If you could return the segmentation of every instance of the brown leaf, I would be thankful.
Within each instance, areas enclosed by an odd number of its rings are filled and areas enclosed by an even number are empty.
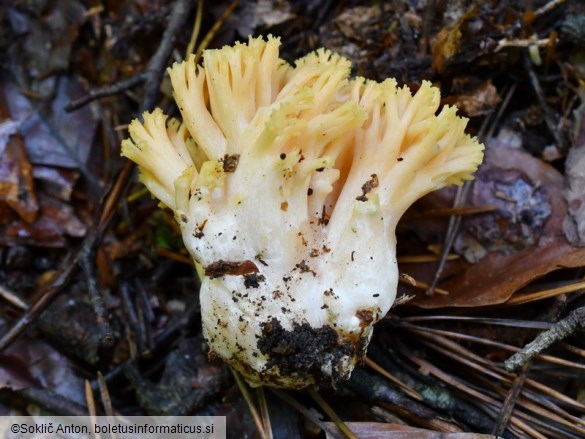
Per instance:
[[[73,401],[84,402],[83,387],[83,380],[74,371],[72,363],[63,355],[47,344],[41,341],[22,338],[17,341],[0,355],[0,389],[20,390],[31,386],[48,388],[57,394],[67,397]],[[0,323],[0,329],[3,334],[6,330],[6,326]]]
[[[27,365],[18,356],[0,353],[0,389],[4,389],[21,390],[30,386],[39,386],[33,375],[27,370]]]
[[[564,236],[562,225],[568,209],[562,197],[563,185],[563,176],[551,166],[525,152],[492,145],[486,152],[486,162],[482,167],[474,187],[471,205],[480,206],[488,202],[498,205],[497,211],[477,215],[463,221],[458,240],[473,240],[483,253],[478,256],[476,247],[473,254],[478,261],[474,263],[460,261],[450,264],[445,274],[451,276],[438,286],[449,291],[449,295],[434,295],[429,297],[419,291],[409,304],[415,304],[424,308],[451,306],[464,307],[493,305],[504,302],[516,291],[536,279],[556,269],[584,266],[585,249],[572,246]],[[420,272],[413,276],[419,280],[429,281],[433,273],[427,269],[426,280]],[[452,201],[443,198],[443,207],[448,207]],[[402,271],[412,274],[408,266],[401,266]],[[466,249],[460,246],[459,250],[466,254]]]
[[[432,67],[439,72],[443,72],[445,69],[446,62],[458,53],[459,53],[462,36],[461,28],[469,19],[476,15],[477,12],[476,7],[472,7],[460,17],[457,20],[443,28],[437,35],[431,49],[433,58]]]
[[[0,155],[0,204],[5,204],[11,208],[21,219],[30,224],[35,220],[39,208],[33,182],[32,169],[31,165],[27,157],[22,140],[19,135],[13,135],[8,140],[4,153]],[[12,220],[11,216],[6,214],[6,210],[4,210],[4,215],[0,212],[0,225]]]
[[[265,29],[274,26],[282,26],[284,23],[292,21],[297,18],[293,10],[292,5],[288,2],[276,2],[273,0],[259,0],[252,2],[242,2],[241,8],[238,8],[229,23],[235,27],[240,35],[250,35],[257,33],[258,29]]]
[[[47,167],[38,165],[33,168],[33,176],[37,182],[37,186],[47,194],[62,201],[70,201],[73,190],[79,176],[78,172],[71,170],[53,167]]]
[[[462,35],[460,29],[460,22],[458,21],[452,26],[444,28],[440,31],[435,42],[432,47],[433,62],[432,67],[437,71],[442,72],[445,66],[445,62],[458,53],[460,41]]]
[[[462,113],[469,117],[472,117],[486,114],[494,110],[495,107],[501,102],[501,98],[496,88],[492,83],[490,79],[471,89],[465,90],[465,92],[453,98],[451,103],[457,106]]]
[[[86,232],[86,227],[76,216],[72,207],[60,201],[46,196],[40,192],[39,197],[40,210],[37,219],[31,224],[16,220],[10,223],[0,227],[0,245],[7,245],[26,244],[47,247],[61,247],[67,245],[66,237],[83,237]]]
[[[19,124],[11,119],[4,95],[0,92],[0,220],[0,224],[5,224],[13,220],[15,212],[24,222],[31,223],[36,218],[38,207],[36,194],[34,188],[32,168],[27,156],[22,139],[17,132]]]

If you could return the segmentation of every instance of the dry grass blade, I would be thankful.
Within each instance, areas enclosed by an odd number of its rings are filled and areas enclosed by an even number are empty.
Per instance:
[[[585,358],[585,349],[581,349],[574,346],[565,342],[562,342],[558,344],[568,351],[574,354]]]
[[[502,382],[510,383],[512,380],[505,377],[499,371],[496,365],[468,351],[461,346],[454,343],[448,348],[441,347],[440,345],[450,345],[446,340],[442,340],[439,338],[435,338],[430,341],[424,341],[421,343],[428,348],[440,353],[449,358],[467,366],[485,375]]]
[[[98,371],[97,376],[97,380],[99,388],[100,395],[106,416],[110,424],[114,424],[114,418],[115,414],[113,408],[109,391],[107,385],[106,381],[102,373]],[[111,433],[111,439],[116,439],[115,433]]]
[[[484,345],[491,346],[510,351],[518,351],[517,347],[490,340],[469,335],[434,329],[419,327],[419,334],[424,335],[425,331],[432,333],[443,335],[448,338],[453,338],[460,339]],[[585,413],[585,405],[537,381],[531,379],[527,379],[526,384],[533,388],[552,398],[556,399],[564,405],[581,412]],[[576,367],[583,368],[582,364],[570,362],[554,357],[542,355],[538,358],[553,363],[560,364],[567,367]],[[478,357],[478,361],[487,362],[483,357]],[[502,369],[501,373],[505,373]]]
[[[428,254],[430,255],[416,255],[402,256],[396,258],[399,263],[422,263],[435,262],[441,259],[439,255]],[[459,255],[455,254],[450,254],[446,256],[447,261],[450,261],[459,259]]]
[[[326,401],[319,394],[315,389],[309,388],[308,393],[309,391],[310,396],[314,399],[324,412],[328,415],[335,425],[342,433],[347,439],[357,439],[354,433],[350,430],[336,413]]]
[[[463,381],[443,371],[431,363],[421,358],[403,346],[401,346],[404,356],[428,373],[438,378],[448,385],[468,395],[468,396],[484,403],[483,409],[494,416],[501,402],[475,389]],[[518,429],[534,438],[541,439],[548,438],[516,417],[512,416],[510,422]]]
[[[14,306],[22,310],[26,310],[28,308],[28,304],[21,297],[14,292],[2,285],[0,285],[0,298],[2,298]]]
[[[405,284],[413,286],[418,289],[424,291],[429,288],[429,284],[415,279],[410,276],[400,274],[399,281]],[[445,295],[449,295],[448,291],[437,287],[433,290],[437,294]]]
[[[513,296],[504,304],[509,305],[518,305],[535,301],[542,300],[558,296],[564,294],[579,292],[585,289],[585,281],[581,281],[574,283],[556,288],[546,290],[538,292]]]
[[[166,249],[162,247],[156,247],[155,250],[156,253],[161,256],[181,263],[186,265],[193,266],[193,262],[191,258]]]
[[[262,386],[258,388],[257,387],[256,391],[263,423],[264,430],[267,434],[268,439],[272,439],[273,438],[271,422],[270,421],[270,414],[268,408],[264,387]]]
[[[453,207],[438,209],[434,209],[416,214],[406,214],[402,220],[409,221],[432,217],[449,217],[453,215],[473,215],[475,214],[492,212],[498,209],[498,207],[494,205],[485,205],[481,206]]]
[[[187,59],[194,51],[196,44],[201,28],[203,7],[204,4],[204,0],[198,0],[196,15],[189,43],[186,50],[186,54],[185,58]]]
[[[250,393],[247,385],[241,377],[237,371],[230,367],[230,369],[238,387],[247,405],[253,420],[255,424],[261,439],[268,439],[272,437],[272,433],[267,433],[264,428],[265,428],[265,422],[263,422]]]
[[[195,63],[197,64],[201,58],[203,52],[208,46],[221,27],[233,12],[238,4],[240,0],[235,0],[228,8],[224,13],[214,24],[207,34],[206,34],[198,48],[195,57]]]
[[[510,351],[518,351],[517,347],[469,335],[421,327],[417,327],[419,336],[428,337],[426,333],[444,336],[444,338],[438,339],[433,338],[431,343],[426,344],[433,349],[437,350],[437,341],[440,340],[443,344],[448,346],[455,350],[458,345],[449,344],[447,338],[455,338],[495,347]],[[530,387],[551,398],[555,399],[560,403],[565,406],[583,413],[585,413],[585,405],[574,399],[535,380],[528,378],[525,383]],[[469,353],[469,357],[474,360],[469,365],[479,367],[479,364],[485,364],[487,367],[492,368],[505,383],[510,383],[509,373],[491,362],[482,357]],[[582,369],[584,366],[580,364],[549,356],[541,355],[539,358],[546,361],[568,367],[578,367]],[[468,351],[461,347],[462,351],[457,352],[457,359]],[[574,418],[564,412],[561,414],[569,416],[570,419]]]
[[[448,255],[452,247],[462,219],[461,215],[452,215],[449,219],[448,227],[441,254],[438,266],[434,274],[434,276],[426,292],[427,295],[431,295],[435,293],[441,276],[446,265]],[[453,208],[457,209],[462,207],[471,186],[466,182],[465,184],[457,189],[457,193],[455,199]]]
[[[429,341],[420,341],[426,348],[434,351],[479,373],[471,374],[483,382],[481,388],[485,391],[491,388],[494,394],[490,397],[486,395],[485,403],[491,400],[496,401],[497,395],[506,401],[510,401],[505,412],[495,433],[502,434],[508,418],[512,416],[511,405],[512,401],[518,400],[518,407],[533,412],[536,417],[518,410],[513,412],[514,416],[524,419],[530,426],[538,426],[539,433],[561,437],[565,437],[570,431],[583,435],[583,422],[552,402],[547,398],[554,398],[565,405],[582,412],[585,406],[570,398],[533,380],[523,378],[527,386],[541,392],[536,393],[518,387],[514,393],[506,395],[501,385],[510,385],[515,388],[510,374],[500,367],[500,365],[477,355],[446,337],[454,336],[470,340],[484,342],[488,341],[467,335],[404,324],[410,331],[415,332]],[[510,419],[517,427],[524,428],[514,419]],[[493,379],[497,380],[494,384]]]
[[[368,357],[365,357],[365,364],[373,370],[383,376],[397,385],[408,395],[414,399],[419,401],[423,401],[424,399],[419,393],[412,389],[407,385],[397,378],[391,374],[381,366]]]
[[[114,413],[109,391],[106,382],[102,373],[98,371],[97,376],[97,380],[99,388],[100,395],[106,416],[113,417]]]
[[[585,422],[577,417],[568,415],[564,412],[552,413],[553,408],[548,405],[545,409],[542,405],[538,405],[524,399],[522,401],[522,405],[536,414],[539,418],[547,420],[549,424],[552,422],[556,422],[561,425],[582,435],[585,434]]]
[[[274,388],[269,388],[270,391],[288,404],[332,437],[335,438],[339,437],[339,435],[323,422],[312,412],[299,403],[292,397],[285,392],[278,390]]]
[[[149,194],[149,193],[148,189],[144,187],[144,188],[139,189],[134,192],[130,194],[126,197],[126,202],[129,203],[135,202],[137,200]],[[125,131],[127,128],[126,126]]]
[[[517,328],[548,329],[554,325],[551,323],[539,321],[531,321],[512,319],[493,318],[469,316],[445,315],[431,315],[427,316],[421,316],[405,317],[400,320],[411,323],[414,322],[441,321],[459,321],[472,322],[478,324],[494,325],[507,326]]]
[[[88,414],[90,418],[92,423],[96,422],[97,415],[97,411],[94,397],[90,381],[85,379],[84,391],[85,389],[85,394],[88,410]],[[95,439],[100,439],[100,434],[96,432]]]
[[[473,342],[498,348],[512,352],[517,352],[520,348],[515,346],[482,338],[476,337],[471,335],[435,329],[416,326],[409,327],[408,324],[403,324],[404,327],[414,332],[423,333],[431,333],[443,335],[450,338],[454,338]],[[549,355],[541,354],[537,357],[544,361],[559,365],[578,369],[585,370],[585,365]]]
[[[85,380],[85,393],[86,401],[88,409],[88,414],[91,416],[95,417],[97,414],[95,400],[91,386],[89,380]]]

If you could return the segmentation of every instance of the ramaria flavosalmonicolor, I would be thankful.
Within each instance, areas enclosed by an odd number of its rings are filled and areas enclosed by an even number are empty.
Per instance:
[[[122,143],[122,153],[139,165],[142,181],[163,204],[172,209],[202,280],[200,295],[203,330],[212,356],[222,358],[241,373],[250,384],[300,388],[310,385],[329,385],[348,378],[356,363],[363,359],[375,323],[387,313],[395,299],[398,275],[395,252],[395,226],[406,209],[424,194],[450,184],[459,184],[470,179],[482,160],[484,146],[464,132],[467,120],[456,116],[456,107],[443,107],[439,113],[440,91],[425,81],[415,95],[389,78],[381,83],[360,78],[350,79],[350,61],[323,48],[302,58],[292,66],[279,58],[279,39],[250,38],[249,43],[205,51],[203,66],[196,66],[193,57],[168,69],[182,121],[167,118],[159,108],[130,123],[130,138]]]

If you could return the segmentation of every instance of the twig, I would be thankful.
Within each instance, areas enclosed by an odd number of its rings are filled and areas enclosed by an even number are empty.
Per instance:
[[[131,298],[131,288],[127,281],[123,281],[120,286],[118,291],[121,298],[125,316],[127,319],[127,323],[134,334],[134,338],[136,342],[138,352],[143,353],[145,350],[145,338],[139,324],[138,318],[133,300]]]
[[[447,231],[440,257],[439,264],[435,272],[432,282],[426,292],[429,296],[434,294],[447,261],[450,252],[456,237],[462,219],[461,215],[454,215],[450,217]],[[463,186],[458,188],[456,197],[453,206],[454,210],[462,207],[470,187],[470,184],[466,182]]]
[[[164,346],[168,346],[181,330],[188,326],[193,319],[199,312],[199,305],[198,301],[194,301],[185,311],[182,316],[177,319],[154,337],[154,347],[150,352],[155,352],[159,350]],[[134,358],[129,358],[112,368],[105,376],[106,382],[112,382],[124,373],[125,368],[132,364]],[[92,389],[98,389],[98,385],[95,379],[92,383]]]
[[[80,264],[87,281],[87,287],[92,307],[95,314],[100,338],[100,342],[102,346],[109,347],[113,346],[115,339],[108,320],[106,309],[100,289],[95,266],[93,260],[93,254],[89,251],[84,251],[80,256],[79,264]]]
[[[534,11],[534,17],[535,19],[548,13],[552,11],[552,10],[565,3],[565,0],[552,0],[547,3],[541,7]]]
[[[160,45],[147,66],[143,99],[140,106],[140,113],[151,109],[157,102],[161,83],[166,67],[167,61],[174,45],[178,32],[183,29],[191,10],[195,3],[191,0],[178,0],[175,4],[172,11],[167,28],[164,34]]]
[[[528,56],[524,56],[524,65],[530,79],[531,84],[541,107],[544,111],[543,116],[548,129],[555,140],[558,147],[563,150],[566,150],[566,143],[554,122],[552,116],[553,112],[548,104],[537,76],[530,61]]]
[[[77,272],[79,264],[83,255],[95,249],[100,242],[107,227],[112,218],[117,206],[119,199],[131,177],[134,167],[131,162],[127,161],[101,205],[101,214],[95,226],[90,229],[77,253],[70,253],[63,263],[60,273],[53,282],[19,320],[15,322],[9,331],[0,338],[0,352],[8,346],[48,307],[61,291],[73,278]],[[148,66],[145,90],[140,107],[141,111],[149,109],[154,105],[158,96],[158,89],[166,61],[169,57],[176,34],[181,30],[194,3],[190,0],[178,0],[173,9],[168,26],[164,34],[160,45]],[[156,73],[155,68],[161,69]]]
[[[144,81],[146,77],[145,72],[141,72],[131,77],[123,80],[121,80],[111,85],[110,85],[97,89],[91,90],[84,96],[68,103],[63,109],[67,112],[71,112],[80,108],[93,101],[101,98],[118,94],[133,87],[138,84]]]
[[[60,291],[69,283],[76,273],[77,266],[71,253],[65,259],[62,265],[64,267],[39,299],[27,309],[23,316],[12,325],[8,331],[4,334],[0,340],[0,352],[7,348],[30,324],[36,318],[44,311],[57,296]]]
[[[558,322],[550,329],[540,334],[530,343],[509,358],[504,364],[507,371],[514,371],[533,359],[541,352],[556,342],[565,338],[580,329],[585,328],[585,306],[572,311],[565,319]]]
[[[455,240],[462,219],[462,215],[452,215],[449,220],[447,233],[443,245],[441,254],[441,258],[433,279],[429,287],[426,292],[427,295],[432,295],[435,291],[447,261],[447,257]],[[500,118],[507,107],[516,88],[516,82],[509,89],[503,102],[494,117],[486,118],[477,136],[481,139],[491,137]],[[452,209],[457,210],[462,208],[471,185],[467,182],[463,186],[458,188],[455,200]],[[487,130],[488,132],[487,136],[484,136],[488,124],[491,124],[491,128]]]
[[[515,92],[518,84],[517,82],[513,82],[507,89],[507,90],[504,94],[504,98],[497,111],[493,116],[491,115],[485,119],[485,126],[483,123],[481,128],[480,133],[486,133],[480,137],[484,139],[489,139],[493,137],[495,131],[498,126],[502,116],[504,112],[510,103],[511,99]]]
[[[514,408],[522,390],[527,377],[527,372],[532,362],[529,362],[524,365],[522,369],[513,381],[512,386],[502,406],[498,415],[497,421],[492,431],[492,435],[499,436],[503,434],[507,427],[513,412]]]
[[[85,96],[70,103],[65,107],[65,111],[73,111],[97,99],[119,93],[128,89],[140,83],[145,82],[143,98],[140,107],[140,113],[150,109],[154,106],[158,97],[158,92],[167,61],[170,54],[179,30],[183,27],[190,12],[195,3],[187,0],[178,0],[175,4],[170,16],[169,22],[158,49],[150,60],[144,71],[124,80],[120,81],[115,84],[91,91]]]

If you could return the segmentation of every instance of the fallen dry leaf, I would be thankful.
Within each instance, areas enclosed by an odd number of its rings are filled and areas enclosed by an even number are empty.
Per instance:
[[[447,61],[459,52],[462,35],[461,28],[467,21],[477,14],[477,9],[473,7],[466,12],[453,22],[444,27],[437,35],[431,49],[433,58],[432,67],[439,72],[444,72]]]
[[[40,207],[38,216],[34,222],[30,224],[19,220],[16,220],[0,227],[0,246],[23,244],[46,247],[62,247],[68,245],[67,237],[72,237],[79,238],[84,236],[86,232],[86,226],[75,214],[73,207],[70,205],[40,193],[39,196],[39,203]]]
[[[2,127],[0,131],[0,205],[4,205],[0,210],[0,224],[6,224],[14,219],[14,212],[27,223],[33,222],[38,212],[38,204],[34,187],[32,167],[28,159],[22,139],[18,133],[18,123],[12,120],[6,104],[4,93],[0,93],[0,123]]]
[[[558,269],[583,266],[585,259],[585,248],[576,247],[568,242],[563,232],[563,223],[567,214],[567,207],[563,195],[563,176],[551,166],[523,151],[509,149],[492,142],[486,152],[486,158],[474,184],[470,205],[475,206],[494,204],[499,207],[495,211],[472,216],[463,220],[458,238],[460,251],[465,255],[468,249],[462,244],[473,242],[471,257],[478,260],[473,263],[461,260],[449,263],[439,286],[451,294],[427,296],[422,291],[414,292],[417,296],[409,303],[425,308],[450,307],[471,307],[491,305],[505,302],[518,290],[532,281]],[[402,264],[401,271],[413,275],[416,279],[429,282],[434,274],[434,266],[427,265],[423,272],[422,264]],[[441,201],[443,207],[449,207],[453,201],[445,197]],[[445,196],[445,191],[434,196],[435,203],[438,197]],[[428,234],[434,226],[429,224]]]
[[[65,105],[85,94],[85,90],[78,80],[70,77],[61,77],[55,92],[56,94],[49,105],[39,105],[38,100],[30,99],[12,84],[6,84],[5,91],[12,119],[20,122],[19,130],[23,136],[30,161],[35,165],[56,166],[65,168],[82,169],[86,167],[97,124],[90,105],[71,113],[66,113],[64,109]]]
[[[459,111],[468,117],[474,117],[486,114],[494,110],[501,101],[501,97],[490,79],[484,82],[471,88],[465,87],[460,94],[444,100],[443,103],[447,103],[458,107]]]
[[[84,403],[83,380],[75,370],[72,362],[65,356],[43,341],[23,338],[17,341],[0,355],[0,389],[21,390],[30,387],[39,387],[51,389],[54,393],[68,398],[73,401]],[[0,328],[4,333],[7,325],[0,323]]]
[[[37,216],[39,208],[33,182],[32,167],[27,157],[22,139],[18,135],[14,135],[9,138],[4,152],[0,157],[0,204],[5,204],[25,222],[29,224],[33,222]],[[0,225],[12,221],[13,217],[7,209],[2,209],[0,216]]]

